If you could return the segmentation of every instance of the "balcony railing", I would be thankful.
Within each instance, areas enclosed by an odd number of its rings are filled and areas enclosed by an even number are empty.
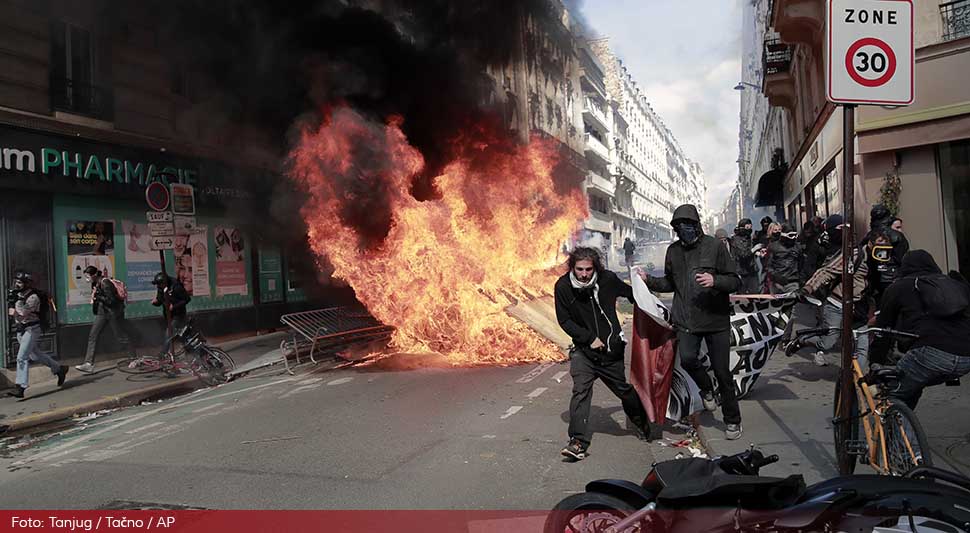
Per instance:
[[[790,45],[784,43],[777,39],[769,39],[764,42],[763,70],[766,76],[788,72],[789,70],[792,58],[792,53]]]
[[[108,121],[113,120],[113,95],[112,90],[87,84],[81,84],[67,78],[52,78],[50,87],[52,108],[55,110],[68,112]]]
[[[596,172],[591,170],[587,174],[587,183],[592,186],[598,188],[611,196],[615,194],[615,185],[612,181],[605,178]]]
[[[941,16],[943,23],[943,40],[948,41],[962,38],[970,36],[970,0],[960,0],[940,5]]]
[[[585,136],[585,140],[587,149],[601,158],[604,162],[609,163],[610,159],[609,149],[598,139],[592,135],[587,133]]]

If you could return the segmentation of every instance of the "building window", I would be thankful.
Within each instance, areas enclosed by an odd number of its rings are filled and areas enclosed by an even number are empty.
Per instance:
[[[939,160],[944,213],[944,228],[947,247],[947,261],[949,268],[956,268],[965,276],[970,276],[970,141],[964,141],[939,144]]]
[[[86,115],[101,119],[110,120],[112,116],[113,102],[110,91],[96,86],[95,74],[96,70],[94,45],[90,31],[61,21],[53,21],[51,28],[51,89],[52,107],[57,110]]]
[[[834,214],[841,213],[842,209],[842,204],[839,183],[839,176],[834,167],[827,174],[825,178],[825,183],[827,203],[827,212],[829,215]]]

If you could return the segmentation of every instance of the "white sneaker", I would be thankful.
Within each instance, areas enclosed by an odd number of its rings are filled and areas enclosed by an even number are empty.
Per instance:
[[[77,371],[88,374],[94,373],[94,365],[91,363],[84,363],[74,367]]]
[[[819,351],[814,354],[814,361],[816,365],[822,367],[827,366],[827,362],[824,355],[824,352]]]
[[[712,392],[702,392],[702,401],[704,409],[711,412],[716,411],[717,407],[717,403]]]
[[[727,440],[736,440],[740,438],[742,433],[742,427],[740,423],[736,424],[727,424],[725,435]]]

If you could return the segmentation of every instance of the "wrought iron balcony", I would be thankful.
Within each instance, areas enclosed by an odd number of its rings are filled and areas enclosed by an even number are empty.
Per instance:
[[[970,36],[970,0],[959,0],[940,5],[940,10],[943,23],[943,40],[946,41],[954,40]]]
[[[784,43],[778,39],[769,39],[764,42],[763,71],[766,76],[782,73],[788,73],[792,58],[792,51],[790,45]]]
[[[64,111],[107,121],[113,120],[113,95],[112,90],[87,84],[81,84],[67,78],[52,78],[50,88],[52,106],[54,110]]]

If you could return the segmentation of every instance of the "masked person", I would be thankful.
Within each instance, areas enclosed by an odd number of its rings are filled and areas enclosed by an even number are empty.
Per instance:
[[[821,299],[823,303],[818,318],[818,328],[841,328],[842,320],[842,246],[844,227],[844,218],[840,215],[831,215],[824,223],[827,243],[834,250],[838,250],[805,284],[799,291],[800,296],[808,295]],[[849,270],[852,276],[854,310],[853,327],[864,326],[868,316],[867,291],[868,268],[863,255],[867,252],[865,247],[855,247],[849,263]],[[811,346],[815,348],[814,361],[817,366],[826,366],[825,353],[833,348],[840,336],[837,331],[826,335],[804,338],[801,343],[790,343],[786,349],[786,354],[792,355],[804,346]],[[858,336],[855,352],[864,367],[868,350],[868,336]]]
[[[48,353],[41,351],[39,341],[42,334],[42,323],[45,318],[42,306],[48,306],[47,295],[34,289],[32,276],[26,272],[20,271],[15,274],[14,289],[9,302],[8,315],[13,317],[18,345],[16,378],[15,389],[8,395],[22,399],[28,386],[30,360],[45,364],[57,378],[57,385],[62,387],[69,367],[60,364]]]
[[[671,320],[677,331],[678,354],[684,368],[700,388],[705,408],[713,411],[717,406],[713,392],[713,383],[700,358],[701,341],[706,343],[708,356],[718,384],[724,421],[727,426],[726,437],[731,440],[739,438],[742,432],[741,414],[736,395],[736,389],[730,364],[730,321],[731,305],[729,295],[740,288],[741,282],[735,263],[725,247],[713,237],[704,234],[696,207],[685,203],[674,211],[671,223],[679,239],[667,248],[664,277],[653,277],[640,272],[648,287],[655,292],[674,292]]]
[[[960,378],[970,373],[970,285],[957,276],[945,276],[929,252],[914,249],[903,257],[897,280],[885,291],[880,309],[876,316],[876,327],[891,328],[917,334],[917,340],[905,342],[906,353],[896,365],[902,372],[900,383],[890,394],[906,403],[911,409],[915,409],[925,387]],[[873,343],[872,360],[882,362],[891,346],[891,337],[881,337]]]
[[[761,219],[760,223],[761,229],[755,233],[754,240],[755,244],[760,244],[764,247],[767,247],[769,239],[769,226],[773,223],[773,219],[769,216],[766,216]]]
[[[803,256],[801,279],[805,280],[809,279],[822,264],[822,259],[823,251],[819,241],[819,230],[821,230],[821,222],[816,223],[814,219],[806,222],[798,238],[800,244],[802,248]]]
[[[737,271],[741,279],[740,294],[755,294],[759,292],[759,282],[758,269],[752,243],[752,221],[746,218],[740,220],[734,231],[734,235],[730,239],[730,248],[731,254],[737,265]]]
[[[94,360],[97,342],[105,326],[110,323],[121,348],[127,352],[129,357],[133,359],[137,357],[129,338],[124,317],[125,309],[125,301],[120,295],[114,281],[104,276],[102,272],[95,266],[88,266],[84,271],[85,279],[90,282],[92,289],[91,304],[95,319],[89,334],[85,360],[83,364],[74,367],[79,371],[85,373],[94,373]]]
[[[901,265],[903,256],[909,249],[909,243],[906,237],[901,233],[892,228],[894,218],[889,209],[878,203],[870,210],[870,232],[861,240],[861,245],[867,245],[870,252],[866,258],[869,274],[869,285],[871,289],[873,298],[878,306],[884,292],[895,281],[897,272]],[[874,242],[877,236],[882,236],[884,241],[877,244]]]
[[[162,307],[163,315],[166,321],[171,320],[173,331],[177,332],[186,325],[187,306],[191,299],[182,283],[177,278],[173,278],[164,273],[158,272],[151,283],[156,287],[156,295],[152,302],[152,306]],[[167,353],[170,347],[171,341],[166,335],[163,353]]]
[[[767,269],[772,294],[783,294],[797,291],[802,280],[803,253],[802,248],[797,239],[798,235],[788,224],[780,227],[780,235],[778,239],[770,243],[768,248]]]
[[[603,268],[599,254],[594,248],[578,247],[568,256],[569,271],[557,280],[554,291],[557,322],[572,339],[573,347],[570,352],[570,372],[573,382],[568,431],[570,440],[560,454],[577,461],[586,458],[592,435],[589,429],[589,416],[594,382],[598,377],[621,401],[623,409],[640,440],[649,440],[651,430],[649,420],[639,397],[633,387],[626,381],[624,362],[625,339],[616,312],[616,299],[623,297],[634,303],[632,287],[619,279],[615,273]]]
[[[626,264],[628,267],[633,265],[636,248],[635,244],[629,237],[625,239],[623,246]]]

